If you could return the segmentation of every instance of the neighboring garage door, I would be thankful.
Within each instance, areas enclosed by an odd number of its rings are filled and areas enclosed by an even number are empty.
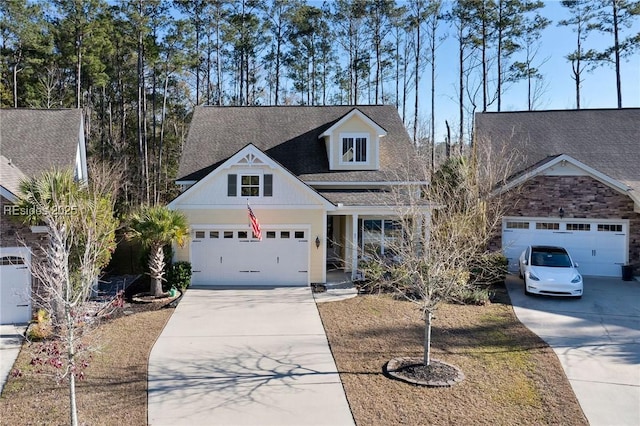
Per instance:
[[[569,219],[533,218],[529,219],[515,218],[505,218],[503,222],[502,239],[503,252],[509,260],[509,270],[518,271],[518,258],[527,245],[553,245],[565,247],[579,265],[578,269],[584,275],[606,276],[621,277],[621,265],[625,263],[628,243],[628,222],[622,221],[583,219]]]
[[[196,285],[244,285],[287,286],[308,285],[309,251],[308,230],[294,228],[262,231],[263,237],[261,241],[250,237],[252,232],[245,226],[240,229],[213,229],[201,230],[195,229],[191,243],[192,283]]]
[[[29,251],[25,248],[0,248],[0,324],[27,323],[31,318],[31,276],[28,268],[29,260]]]

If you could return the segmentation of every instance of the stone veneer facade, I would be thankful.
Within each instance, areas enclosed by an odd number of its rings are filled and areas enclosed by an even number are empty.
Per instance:
[[[32,248],[39,246],[46,237],[46,234],[32,233],[29,227],[20,223],[10,213],[13,203],[0,195],[0,247],[24,247],[25,245]]]
[[[558,217],[558,212],[561,207],[564,211],[564,218],[609,219],[624,219],[629,220],[629,262],[633,264],[640,264],[640,213],[634,212],[634,203],[631,198],[607,186],[590,176],[551,176],[539,175],[528,180],[512,193],[513,205],[508,209],[504,216],[521,217]],[[500,236],[501,230],[496,239],[491,243],[492,248],[501,248]]]
[[[37,258],[38,248],[46,242],[47,234],[43,233],[33,233],[29,227],[20,223],[10,214],[9,210],[13,205],[13,203],[0,195],[0,247],[29,247],[32,251],[32,262],[38,262]],[[42,290],[39,281],[32,277],[31,288],[33,298],[32,309],[32,314],[38,307],[37,299],[42,296]]]

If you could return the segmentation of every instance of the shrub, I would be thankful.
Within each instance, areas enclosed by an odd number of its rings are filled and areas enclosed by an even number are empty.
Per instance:
[[[47,311],[41,308],[37,312],[34,319],[29,326],[27,332],[27,339],[31,341],[39,341],[48,339],[52,333],[52,329],[51,320],[49,315]]]
[[[507,268],[508,262],[507,258],[500,252],[492,252],[490,253],[486,253],[478,257],[472,264],[470,271],[470,283],[476,286],[491,286],[491,285],[504,283],[508,270]]]
[[[169,267],[168,277],[168,283],[170,287],[175,287],[183,291],[189,287],[192,274],[191,263],[184,261],[176,262]]]
[[[466,305],[485,305],[490,301],[491,295],[489,289],[476,287],[477,288],[467,288],[462,290],[452,298],[455,303]]]
[[[359,263],[359,272],[362,272],[364,276],[364,280],[357,282],[356,285],[360,293],[374,294],[375,293],[389,293],[395,291],[394,287],[390,285],[389,280],[391,272],[387,266],[378,259],[371,259],[367,260],[361,260]]]

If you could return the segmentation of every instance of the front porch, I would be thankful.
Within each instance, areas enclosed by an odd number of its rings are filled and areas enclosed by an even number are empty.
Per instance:
[[[428,212],[421,212],[418,218],[401,218],[386,208],[384,212],[379,209],[360,212],[354,212],[350,214],[334,215],[327,215],[326,244],[326,284],[352,283],[358,273],[360,260],[365,256],[393,256],[406,238],[413,238],[426,230],[423,224],[428,223]]]

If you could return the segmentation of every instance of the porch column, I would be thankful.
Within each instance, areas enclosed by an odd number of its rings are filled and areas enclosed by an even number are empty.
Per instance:
[[[351,240],[351,280],[355,279],[358,268],[358,214],[354,213],[352,216],[352,224],[351,229],[352,233]]]

